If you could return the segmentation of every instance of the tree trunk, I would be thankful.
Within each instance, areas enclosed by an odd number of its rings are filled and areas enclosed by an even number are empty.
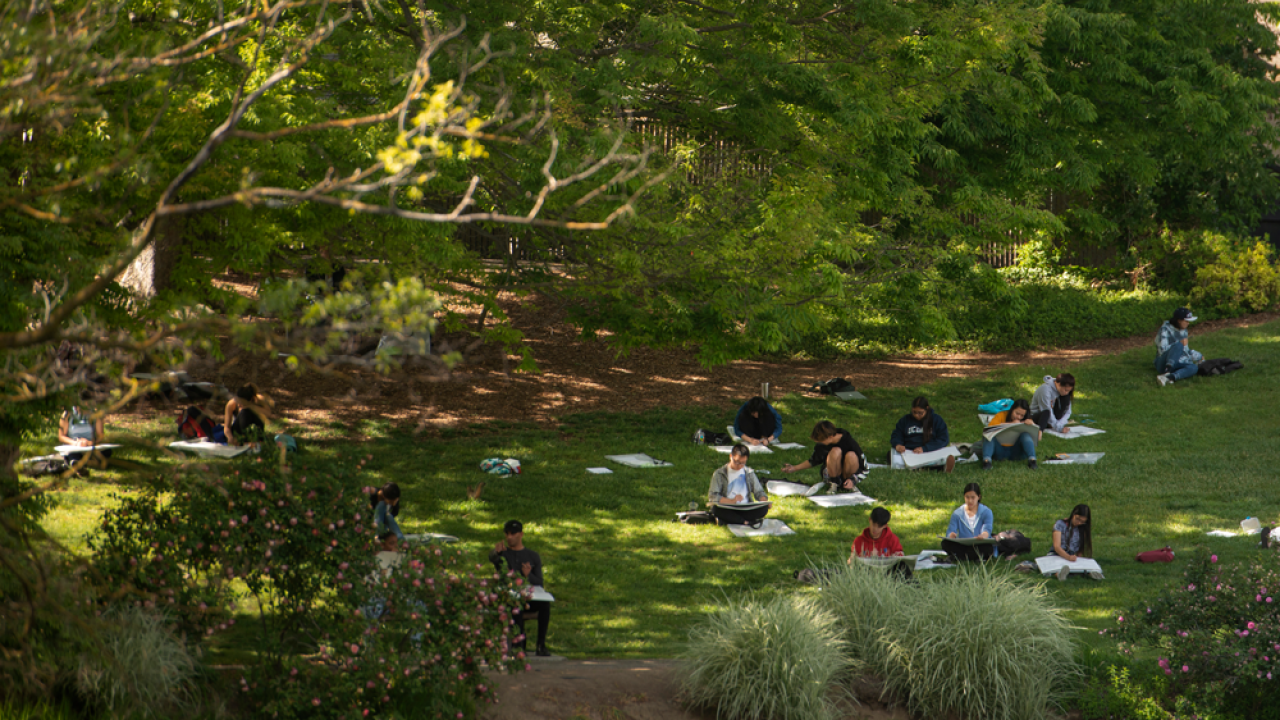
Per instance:
[[[149,298],[170,287],[172,272],[178,260],[184,226],[184,218],[180,216],[166,216],[158,220],[153,241],[120,276],[119,282],[140,297]]]

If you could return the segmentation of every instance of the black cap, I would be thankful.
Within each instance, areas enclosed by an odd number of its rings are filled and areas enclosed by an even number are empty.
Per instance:
[[[512,534],[522,532],[523,526],[519,520],[510,520],[505,523],[503,528],[505,534]]]
[[[1197,319],[1189,308],[1181,307],[1173,313],[1173,319],[1176,321],[1184,320],[1190,322],[1196,321]]]

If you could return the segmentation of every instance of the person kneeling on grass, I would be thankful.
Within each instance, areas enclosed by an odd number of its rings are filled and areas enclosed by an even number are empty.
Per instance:
[[[995,544],[983,544],[973,545],[958,543],[953,540],[974,538],[981,539],[990,538],[993,533],[993,513],[989,508],[981,503],[981,491],[978,483],[968,483],[964,488],[964,504],[954,511],[949,522],[946,538],[941,543],[943,551],[955,558],[962,560],[985,560],[999,554]]]
[[[948,427],[945,421],[932,410],[926,397],[920,396],[913,399],[911,412],[899,420],[891,435],[890,442],[892,449],[889,455],[891,469],[907,469],[903,455],[907,453],[921,454],[942,449],[950,444]],[[937,461],[928,466],[950,472],[954,470],[956,460],[954,456],[949,456],[943,460]]]
[[[983,439],[983,470],[991,470],[994,460],[1015,460],[1027,458],[1027,466],[1031,469],[1037,469],[1036,454],[1036,444],[1042,437],[1043,431],[1039,429],[1034,440],[1029,433],[1021,434],[1013,445],[1004,445],[993,439]],[[1029,416],[1029,405],[1025,399],[1019,399],[1014,401],[1009,410],[994,415],[986,427],[990,427],[1012,423],[1023,423],[1038,427]]]
[[[724,505],[736,505],[753,502],[768,502],[768,497],[754,471],[747,467],[750,451],[744,444],[737,444],[731,449],[729,462],[715,470],[711,479],[708,494],[708,506],[719,524],[756,524],[764,518],[769,508],[765,506],[744,511],[724,507]]]
[[[830,493],[842,489],[855,492],[858,484],[867,477],[868,471],[865,455],[860,447],[847,430],[837,427],[829,421],[820,421],[814,428],[810,436],[816,443],[811,459],[797,465],[787,464],[783,466],[782,473],[792,473],[814,467],[820,468],[822,480],[828,483]]]
[[[769,445],[779,442],[782,429],[782,422],[779,414],[763,397],[755,396],[750,399],[739,409],[734,422],[734,433],[741,438],[741,441],[749,445]]]

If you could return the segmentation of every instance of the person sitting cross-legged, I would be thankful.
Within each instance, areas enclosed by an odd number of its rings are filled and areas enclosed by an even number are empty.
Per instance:
[[[712,476],[708,492],[708,506],[719,524],[755,524],[764,518],[770,508],[766,506],[744,511],[723,506],[769,501],[765,491],[754,471],[747,467],[750,450],[743,444],[737,444],[731,449],[729,462],[715,470]]]

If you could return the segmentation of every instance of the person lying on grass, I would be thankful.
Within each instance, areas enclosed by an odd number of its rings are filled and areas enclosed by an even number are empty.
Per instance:
[[[900,419],[892,432],[890,440],[892,450],[889,455],[891,469],[907,469],[903,455],[907,453],[920,454],[931,452],[947,447],[950,443],[949,432],[946,422],[932,410],[926,397],[920,396],[913,399],[911,412]],[[936,461],[927,466],[952,472],[955,466],[955,456],[949,456],[944,459]]]
[[[904,552],[900,541],[888,526],[891,518],[890,512],[885,507],[876,507],[871,511],[868,526],[852,543],[850,556],[846,563],[851,565],[855,557],[880,557],[903,556]]]
[[[1036,469],[1036,443],[1043,437],[1043,431],[1039,430],[1034,441],[1029,433],[1020,434],[1015,444],[1004,445],[993,439],[983,439],[983,470],[991,470],[994,460],[1015,460],[1027,458],[1029,468]],[[1029,405],[1025,399],[1016,399],[1009,410],[994,415],[986,427],[991,427],[1011,423],[1023,423],[1036,427],[1035,421],[1030,418]]]
[[[755,396],[750,399],[739,409],[734,422],[734,434],[740,437],[741,441],[749,445],[769,445],[779,442],[782,430],[782,421],[779,414],[763,397]]]
[[[764,518],[769,508],[765,506],[744,511],[723,507],[725,505],[735,505],[753,502],[767,502],[768,498],[763,487],[754,471],[747,467],[750,451],[744,444],[737,444],[732,447],[728,463],[716,469],[712,476],[708,492],[708,505],[719,524],[752,524]]]
[[[964,504],[955,510],[951,516],[946,536],[942,543],[942,548],[948,555],[961,560],[986,560],[999,553],[994,544],[971,545],[953,542],[954,539],[989,538],[993,535],[993,513],[989,508],[981,503],[981,490],[979,484],[971,482],[964,486]]]
[[[816,443],[811,459],[796,465],[789,464],[783,465],[782,472],[792,473],[815,467],[820,468],[822,480],[828,483],[831,493],[841,489],[852,491],[856,490],[858,483],[865,479],[868,473],[865,455],[860,447],[847,430],[837,427],[829,421],[820,421],[814,428],[810,436]]]

